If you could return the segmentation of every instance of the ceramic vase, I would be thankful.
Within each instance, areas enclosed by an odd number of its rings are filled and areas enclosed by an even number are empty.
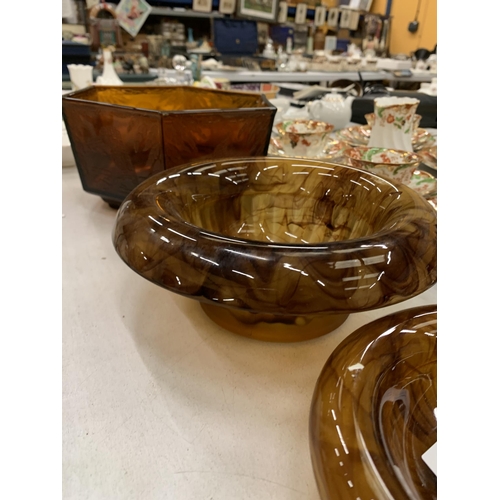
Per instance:
[[[104,63],[103,74],[97,78],[96,83],[99,85],[110,85],[112,86],[123,85],[123,81],[119,77],[113,65],[113,59],[112,52],[108,49],[103,49],[103,55]]]
[[[381,148],[394,149],[413,152],[412,140],[413,132],[413,119],[419,103],[418,99],[410,98],[388,97],[374,99],[374,112],[375,116],[368,146]]]
[[[69,64],[68,67],[70,78],[72,90],[74,91],[82,89],[92,85],[93,83],[93,67],[89,65],[75,64]]]

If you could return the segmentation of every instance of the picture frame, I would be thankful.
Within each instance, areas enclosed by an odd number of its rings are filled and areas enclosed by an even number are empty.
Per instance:
[[[315,9],[314,25],[317,26],[322,26],[325,24],[326,20],[326,15],[327,11],[325,6],[317,6]]]
[[[339,9],[337,8],[331,8],[328,10],[327,23],[328,27],[331,28],[337,28],[338,24],[339,16]]]
[[[212,0],[193,0],[192,9],[193,11],[197,12],[208,13],[212,12]]]
[[[287,22],[288,14],[288,5],[287,1],[280,1],[279,4],[279,10],[277,20],[278,23],[285,23]]]
[[[279,0],[238,0],[237,12],[237,16],[260,21],[276,22],[278,15],[278,4]]]
[[[121,0],[115,9],[115,14],[120,26],[133,37],[137,35],[153,8],[144,0]]]
[[[340,14],[339,25],[341,29],[349,29],[350,24],[351,20],[351,11],[348,9],[340,9]]]
[[[296,6],[295,23],[298,24],[305,24],[306,20],[308,3],[298,3]]]
[[[220,0],[219,3],[219,12],[223,14],[232,14],[235,12],[236,6],[236,0]]]

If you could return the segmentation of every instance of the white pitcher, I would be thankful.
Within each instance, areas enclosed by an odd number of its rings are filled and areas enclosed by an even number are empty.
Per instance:
[[[413,134],[413,128],[412,124],[414,115],[420,102],[418,99],[401,97],[383,97],[374,99],[374,110],[375,118],[368,144],[369,147],[374,147],[403,150],[413,152],[412,140]]]
[[[334,125],[336,131],[345,128],[351,120],[353,96],[348,96],[344,98],[342,95],[333,93],[325,95],[322,99],[309,103],[307,108],[311,117],[316,120],[323,121]]]

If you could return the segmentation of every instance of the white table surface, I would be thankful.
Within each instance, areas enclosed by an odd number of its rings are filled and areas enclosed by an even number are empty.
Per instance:
[[[374,311],[354,314],[336,331],[315,340],[291,344],[274,344],[252,340],[224,331],[205,316],[197,302],[178,296],[148,282],[128,268],[120,259],[112,246],[111,234],[116,212],[98,197],[83,191],[76,167],[62,168],[63,246],[63,499],[141,500],[172,499],[181,500],[240,499],[319,500],[310,459],[308,437],[308,414],[315,383],[325,362],[338,343],[359,327],[377,318],[400,309],[437,302],[436,286],[419,296],[398,305]]]
[[[386,80],[402,82],[430,82],[436,74],[428,72],[415,73],[410,77],[396,77],[392,72],[384,71],[343,71],[339,72],[325,71],[288,72],[268,71],[252,71],[248,70],[234,71],[208,70],[204,69],[202,74],[214,78],[224,78],[234,83],[241,82],[251,83],[254,82],[266,82],[270,83],[291,82],[300,83],[323,82],[325,83],[345,79],[356,81],[360,81],[360,74],[363,81],[379,81]],[[172,69],[167,69],[166,74],[171,77],[175,76],[176,72]],[[151,68],[150,73],[154,75],[158,73],[157,69]]]

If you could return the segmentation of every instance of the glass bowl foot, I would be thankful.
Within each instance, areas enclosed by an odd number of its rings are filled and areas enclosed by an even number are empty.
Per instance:
[[[202,308],[209,318],[224,329],[243,336],[270,342],[295,342],[309,340],[330,333],[344,323],[349,314],[309,315],[278,315],[267,313],[257,313],[234,310],[211,304],[201,303]]]

